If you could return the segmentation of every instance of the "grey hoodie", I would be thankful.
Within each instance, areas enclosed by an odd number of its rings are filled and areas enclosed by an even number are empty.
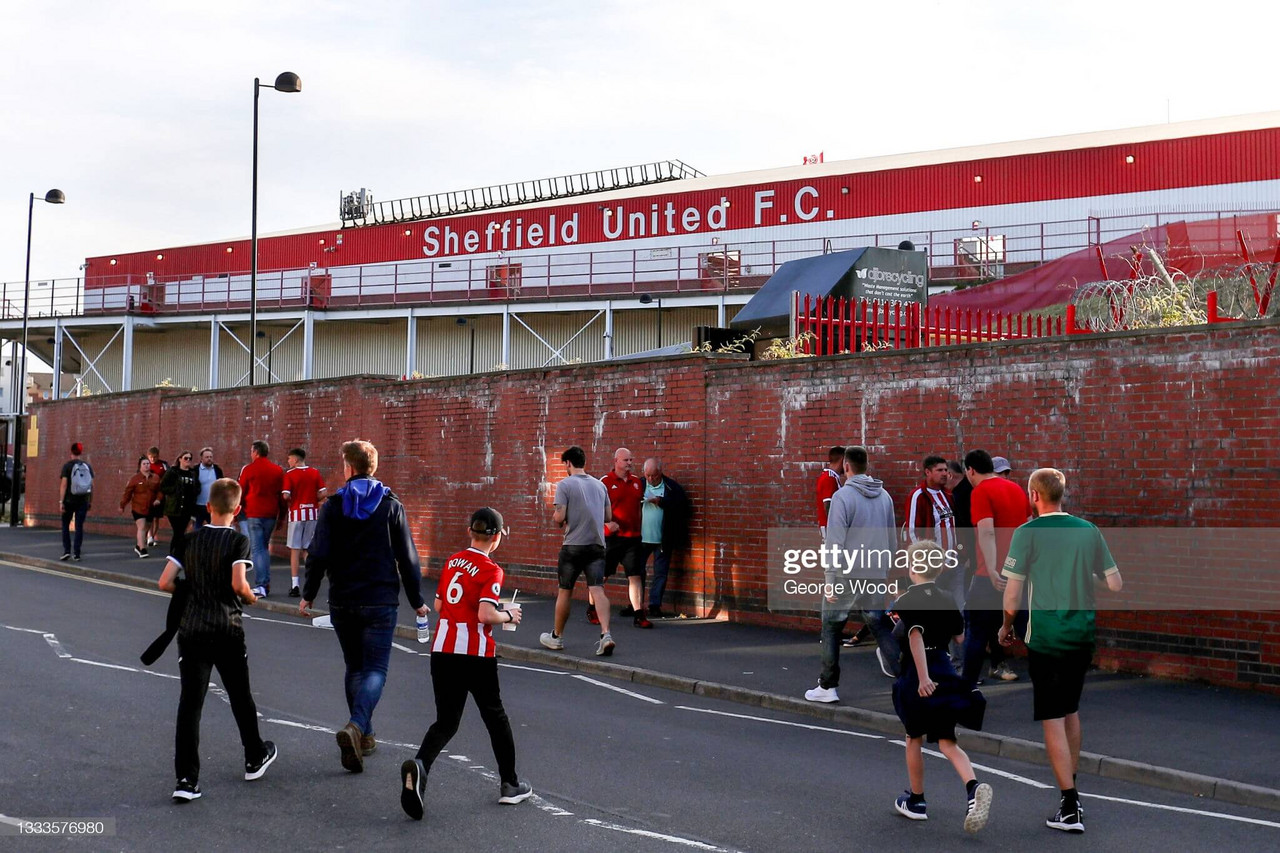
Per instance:
[[[889,554],[877,561],[875,554],[868,562],[865,555],[853,557],[851,572],[844,576],[843,570],[849,567],[849,562],[842,556],[839,561],[840,572],[829,570],[824,574],[829,582],[839,574],[846,577],[883,579],[887,577],[893,554],[898,549],[897,530],[893,501],[884,489],[883,482],[864,473],[851,478],[832,496],[824,545],[836,545],[848,553],[888,550]]]

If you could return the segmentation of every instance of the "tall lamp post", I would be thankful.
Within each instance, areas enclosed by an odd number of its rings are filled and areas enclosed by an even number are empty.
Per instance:
[[[14,424],[13,453],[13,470],[10,515],[10,527],[19,525],[18,514],[23,481],[22,454],[23,433],[26,397],[27,351],[29,327],[30,270],[34,202],[35,197],[33,191],[29,196],[28,230],[26,248],[26,261],[24,281],[24,305],[22,335],[22,353],[15,386],[18,399]],[[61,204],[65,202],[65,195],[61,190],[51,189],[44,196],[44,201],[51,204]]]
[[[250,353],[251,359],[249,377],[250,387],[256,385],[257,297],[258,242],[257,229],[258,163],[258,109],[259,93],[262,88],[272,88],[279,92],[292,93],[300,92],[302,88],[300,77],[292,72],[284,72],[279,75],[272,86],[263,86],[258,77],[254,80],[252,183],[250,313],[251,324],[250,337]]]

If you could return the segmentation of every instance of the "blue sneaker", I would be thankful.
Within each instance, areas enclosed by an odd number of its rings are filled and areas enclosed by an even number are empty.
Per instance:
[[[910,791],[904,791],[895,802],[895,807],[898,812],[905,817],[912,820],[921,821],[927,820],[927,803],[923,800],[914,803],[910,800],[912,795]]]

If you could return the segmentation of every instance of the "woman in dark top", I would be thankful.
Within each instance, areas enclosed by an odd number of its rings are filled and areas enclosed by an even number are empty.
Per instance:
[[[192,452],[185,451],[179,455],[176,466],[168,468],[160,482],[159,491],[164,497],[164,513],[174,531],[170,546],[170,556],[178,552],[182,544],[195,509],[195,503],[200,491],[199,481],[196,472],[192,467]]]

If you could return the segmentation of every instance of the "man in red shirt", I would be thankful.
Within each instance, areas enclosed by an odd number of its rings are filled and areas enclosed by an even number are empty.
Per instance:
[[[469,524],[470,547],[451,556],[441,573],[434,605],[439,618],[430,663],[437,718],[426,734],[415,758],[403,762],[401,770],[401,806],[415,821],[423,819],[426,777],[433,762],[458,730],[468,694],[473,697],[488,731],[497,762],[501,782],[499,804],[518,804],[533,794],[530,784],[519,780],[515,766],[515,746],[510,724],[501,700],[492,625],[505,623],[520,624],[521,609],[504,609],[500,601],[504,572],[489,556],[499,545],[506,531],[500,512],[488,507],[474,511]]]
[[[832,446],[829,450],[828,461],[819,474],[816,484],[816,500],[817,518],[820,534],[825,540],[825,531],[831,499],[842,484],[840,473],[842,469],[845,450],[844,446]]]
[[[269,444],[263,440],[255,440],[251,446],[251,462],[242,469],[239,479],[243,495],[242,499],[251,545],[251,553],[256,579],[254,593],[259,598],[267,597],[270,587],[270,539],[280,513],[283,484],[283,469],[269,460]]]
[[[289,466],[283,477],[282,500],[288,507],[287,545],[290,550],[291,572],[291,584],[290,597],[300,597],[299,576],[300,563],[304,563],[315,531],[319,502],[327,491],[323,477],[317,470],[305,465],[306,451],[302,448],[294,448],[289,453],[287,459]]]
[[[966,626],[963,673],[964,680],[971,685],[977,685],[988,646],[992,657],[991,677],[1006,681],[1016,680],[1017,676],[1006,664],[997,637],[1003,622],[1003,593],[1006,583],[1001,571],[1014,530],[1027,522],[1033,513],[1026,492],[1016,484],[996,475],[991,455],[981,450],[968,452],[964,461],[967,477],[973,486],[970,507],[971,520],[976,530],[977,568],[966,598],[965,622]]]
[[[612,510],[612,520],[605,523],[605,579],[611,576],[620,563],[627,579],[630,604],[619,612],[620,617],[632,616],[635,627],[649,629],[653,627],[644,608],[644,580],[645,562],[641,542],[641,517],[645,487],[643,479],[633,473],[633,454],[628,448],[618,448],[615,452],[613,469],[600,479],[608,493]],[[593,603],[588,608],[588,621],[592,624],[600,624]]]

